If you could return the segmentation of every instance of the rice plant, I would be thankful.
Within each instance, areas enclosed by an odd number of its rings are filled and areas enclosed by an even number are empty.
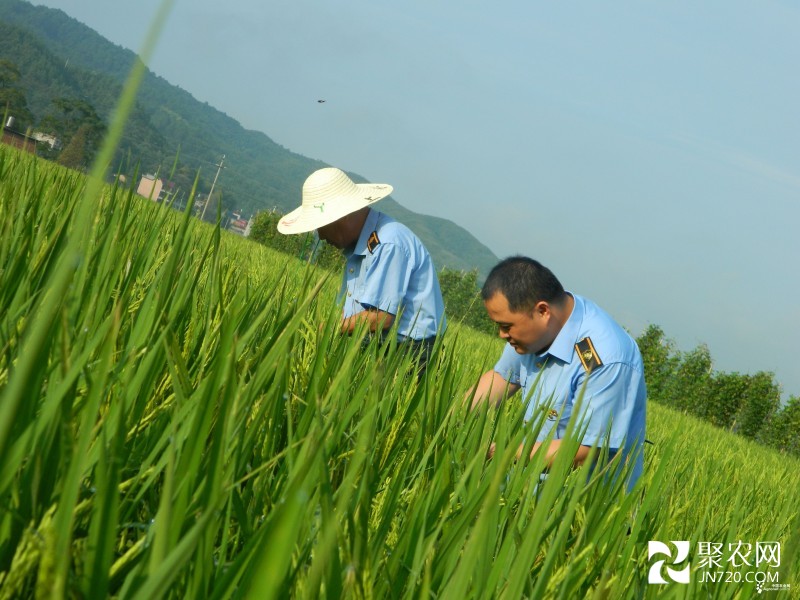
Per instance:
[[[427,376],[419,383],[402,348],[362,347],[362,336],[342,337],[336,332],[335,276],[140,198],[117,186],[96,187],[90,196],[84,176],[0,147],[0,541],[0,597],[383,598],[539,598],[748,597],[756,592],[758,581],[708,582],[694,558],[691,583],[649,584],[648,541],[782,543],[779,577],[798,591],[798,462],[658,406],[650,406],[646,474],[631,495],[601,473],[572,468],[563,454],[540,483],[541,461],[516,461],[516,449],[537,425],[524,423],[521,402],[510,402],[503,410],[468,412],[463,401],[465,392],[498,355],[498,340],[455,326],[446,334]],[[488,461],[485,451],[493,440],[498,452]]]
[[[571,468],[568,442],[544,479],[542,460],[517,461],[517,447],[530,445],[539,423],[524,423],[522,402],[510,402],[502,410],[469,412],[464,401],[466,391],[499,354],[499,341],[454,324],[443,338],[425,378],[419,381],[402,347],[365,343],[365,331],[351,338],[340,335],[332,274],[276,253],[137,196],[118,185],[102,186],[102,176],[133,100],[143,64],[138,63],[124,94],[100,156],[89,178],[0,146],[0,598],[287,598],[548,598],[747,597],[778,581],[795,597],[800,589],[800,528],[797,514],[798,462],[654,405],[650,407],[646,474],[631,494],[601,469]],[[653,584],[652,540],[705,546],[765,542],[781,543],[782,556],[768,555],[770,582],[746,578],[755,568],[731,567],[741,581],[709,581],[703,559],[692,558],[690,583]],[[490,461],[486,450],[493,441],[498,449]]]

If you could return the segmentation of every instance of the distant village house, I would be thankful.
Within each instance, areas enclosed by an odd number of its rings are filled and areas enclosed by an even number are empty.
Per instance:
[[[249,219],[244,219],[241,214],[241,211],[234,211],[231,216],[231,219],[228,225],[228,229],[236,233],[245,237],[249,237],[252,221],[252,217]]]
[[[31,153],[35,153],[37,140],[25,134],[17,131],[14,129],[15,121],[14,117],[8,117],[7,121],[3,128],[1,141],[5,144],[27,151]]]
[[[162,180],[151,174],[142,175],[137,191],[138,195],[151,199],[154,201],[162,201],[162,196],[163,184]]]
[[[32,137],[39,142],[45,144],[49,146],[51,150],[59,150],[62,148],[62,144],[60,140],[54,135],[42,132],[33,132]]]

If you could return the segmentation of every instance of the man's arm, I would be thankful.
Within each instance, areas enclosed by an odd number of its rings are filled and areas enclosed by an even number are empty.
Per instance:
[[[545,466],[549,468],[552,464],[558,450],[559,450],[562,440],[551,440],[545,450]],[[589,456],[592,449],[588,446],[580,445],[573,460],[573,465],[576,467],[580,466]],[[532,460],[534,456],[543,446],[542,442],[535,442],[532,448],[528,460]],[[496,444],[492,442],[487,452],[487,459],[491,459],[496,451]],[[524,448],[524,444],[519,445],[516,456],[517,460],[521,458]]]
[[[550,468],[562,442],[560,438],[549,442],[547,446],[543,448],[543,442],[535,442],[532,448],[529,458],[532,460],[535,454],[540,451],[545,452],[545,465]],[[581,465],[589,457],[592,448],[590,446],[580,445],[573,460],[573,465],[577,467]],[[520,445],[517,455],[518,459],[521,455],[524,447]]]
[[[589,458],[593,443],[602,444],[610,423],[612,424],[610,441],[611,449],[622,448],[627,431],[627,422],[621,423],[611,417],[619,415],[629,394],[638,391],[639,372],[619,363],[609,363],[593,371],[590,378],[579,385],[585,400],[582,409],[583,414],[588,414],[585,434],[573,460],[574,466],[579,466]],[[538,451],[545,451],[545,465],[550,466],[561,444],[561,440],[552,440],[547,447],[542,448],[543,443],[537,442],[532,447],[530,458]],[[521,456],[523,450],[520,446],[517,456]]]
[[[519,384],[509,383],[499,372],[490,370],[482,375],[477,385],[468,391],[466,395],[465,400],[472,398],[471,408],[474,409],[480,405],[486,403],[496,407],[504,400],[519,390],[521,386]]]
[[[382,331],[390,328],[403,305],[403,299],[408,289],[409,261],[406,251],[395,243],[382,242],[378,245],[374,252],[373,258],[361,279],[361,287],[353,297],[365,309],[342,320],[340,331],[351,335],[362,321],[366,321],[371,332]]]
[[[373,308],[370,308],[345,318],[341,321],[340,331],[344,334],[352,334],[359,324],[363,322],[367,323],[370,331],[374,332],[389,329],[394,321],[395,317],[393,314]]]

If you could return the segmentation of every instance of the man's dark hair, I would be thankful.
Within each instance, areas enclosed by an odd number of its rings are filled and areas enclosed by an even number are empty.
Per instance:
[[[512,312],[520,312],[524,310],[532,310],[538,302],[543,301],[554,304],[558,304],[563,300],[565,293],[563,286],[551,271],[536,260],[522,256],[513,256],[503,260],[494,267],[489,274],[481,290],[482,299],[486,301],[490,299],[498,292],[502,293],[508,300],[509,308]]]

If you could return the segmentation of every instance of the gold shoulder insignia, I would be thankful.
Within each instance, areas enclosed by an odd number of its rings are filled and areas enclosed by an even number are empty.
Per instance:
[[[589,373],[603,364],[594,347],[590,338],[586,337],[575,344],[575,350],[585,370]]]
[[[381,243],[377,235],[377,231],[373,231],[370,235],[367,242],[367,248],[371,254],[373,254],[378,245]]]

